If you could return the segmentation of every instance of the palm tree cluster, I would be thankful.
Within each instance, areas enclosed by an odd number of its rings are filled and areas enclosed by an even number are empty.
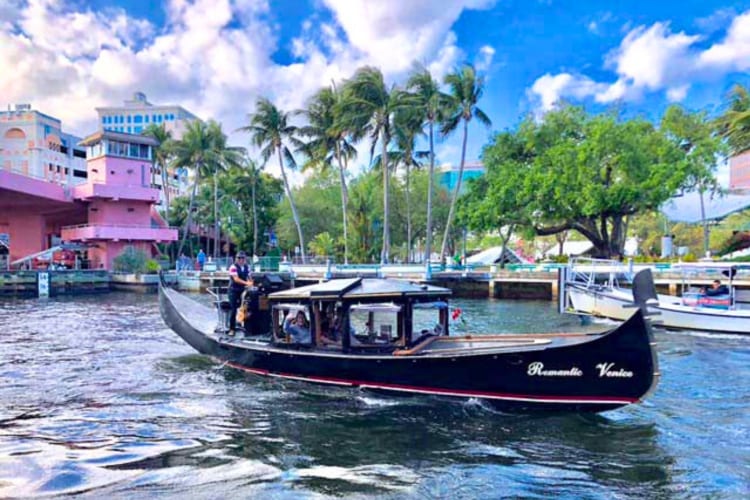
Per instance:
[[[406,188],[406,237],[407,259],[414,259],[411,190],[410,182],[412,169],[429,165],[429,180],[426,199],[425,261],[432,255],[435,153],[435,136],[445,137],[462,127],[463,137],[458,184],[452,195],[449,215],[441,247],[441,258],[445,255],[465,162],[469,122],[474,118],[489,127],[490,121],[477,105],[483,90],[483,80],[471,65],[466,64],[444,78],[447,93],[425,67],[417,66],[403,86],[388,85],[379,68],[360,67],[351,78],[338,85],[334,82],[321,89],[310,98],[305,109],[290,112],[282,110],[265,97],[257,98],[254,111],[248,115],[248,123],[236,132],[249,134],[249,144],[260,156],[257,164],[249,159],[246,149],[229,147],[226,135],[218,123],[195,121],[189,124],[181,140],[175,142],[163,126],[152,125],[144,133],[157,139],[161,144],[155,151],[155,162],[162,176],[162,186],[168,186],[172,169],[183,167],[192,171],[192,189],[178,254],[182,252],[192,226],[197,189],[209,178],[213,183],[213,235],[215,243],[220,241],[219,208],[219,177],[229,171],[248,170],[253,194],[253,251],[257,250],[258,224],[255,203],[255,190],[259,171],[271,161],[277,162],[296,229],[301,255],[305,259],[305,239],[287,169],[298,169],[297,155],[304,159],[300,167],[320,172],[335,171],[340,185],[344,262],[349,260],[349,229],[352,210],[347,183],[348,170],[357,155],[356,145],[364,141],[369,145],[371,167],[382,179],[382,221],[373,220],[382,230],[380,261],[385,264],[391,260],[391,177],[398,168],[404,168]],[[168,190],[165,194],[166,213],[169,218],[170,202]],[[426,142],[427,150],[418,149],[421,142]],[[218,245],[213,244],[216,258]]]
[[[490,120],[477,106],[483,90],[483,80],[468,63],[444,78],[450,89],[449,93],[442,92],[439,84],[425,67],[416,67],[403,88],[387,84],[380,69],[372,67],[362,67],[341,85],[332,84],[316,93],[309,101],[306,109],[294,113],[305,117],[307,123],[299,128],[290,124],[290,114],[280,110],[264,97],[258,100],[255,113],[250,116],[250,124],[240,130],[251,133],[251,143],[260,149],[264,164],[273,154],[277,155],[302,249],[304,245],[302,230],[284,169],[286,165],[293,168],[297,165],[291,147],[306,158],[305,167],[323,170],[337,168],[340,185],[344,238],[344,261],[348,262],[348,223],[349,201],[346,170],[358,152],[354,146],[365,139],[369,142],[372,167],[381,173],[383,190],[382,246],[380,253],[380,263],[389,263],[391,255],[390,201],[391,191],[390,185],[392,173],[400,166],[404,166],[406,183],[407,254],[409,259],[413,258],[412,245],[413,234],[409,183],[411,169],[422,165],[424,159],[429,158],[429,176],[425,260],[431,256],[433,185],[435,158],[435,127],[444,136],[451,134],[463,123],[463,145],[459,177],[463,174],[469,121],[474,118],[489,126]],[[418,140],[427,134],[429,151],[417,151]],[[460,187],[460,179],[451,201],[451,219],[454,213]],[[446,253],[449,235],[450,219],[442,243],[441,257]]]

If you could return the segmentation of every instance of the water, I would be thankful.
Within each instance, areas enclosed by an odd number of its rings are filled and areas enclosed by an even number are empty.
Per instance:
[[[648,402],[596,416],[523,416],[499,414],[477,401],[450,404],[430,398],[392,398],[349,390],[256,378],[215,364],[194,353],[161,323],[155,296],[113,293],[105,296],[0,302],[0,497],[60,496],[76,492],[85,498],[323,498],[327,497],[446,498],[748,498],[750,485],[750,337],[671,333],[657,333],[662,381]],[[553,303],[456,300],[475,331],[547,331],[580,329],[577,318],[558,316]]]

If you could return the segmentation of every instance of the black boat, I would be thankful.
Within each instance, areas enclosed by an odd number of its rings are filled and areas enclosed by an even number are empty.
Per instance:
[[[337,280],[265,294],[254,289],[248,319],[245,324],[248,335],[229,336],[215,309],[194,301],[161,283],[159,294],[162,317],[167,325],[198,351],[228,366],[258,375],[394,393],[426,394],[444,397],[481,399],[504,411],[605,411],[641,401],[657,384],[658,368],[650,327],[642,308],[633,308],[631,317],[617,327],[600,333],[513,334],[450,336],[449,289],[395,280],[358,278]],[[299,313],[310,319],[309,338],[301,340],[290,324]],[[653,286],[649,273],[642,281],[648,290],[640,302],[644,303]]]

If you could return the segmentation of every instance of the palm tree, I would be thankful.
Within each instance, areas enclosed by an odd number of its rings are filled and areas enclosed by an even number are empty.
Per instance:
[[[476,106],[483,93],[484,82],[482,77],[478,76],[473,65],[466,64],[445,77],[445,82],[450,88],[450,93],[452,101],[452,110],[443,123],[441,131],[444,136],[449,134],[456,130],[463,121],[463,136],[461,158],[458,176],[452,197],[450,208],[442,243],[440,256],[442,261],[445,256],[451,227],[455,214],[455,209],[460,190],[465,162],[466,149],[468,136],[468,124],[474,117],[489,128],[491,121],[485,113]]]
[[[411,181],[411,167],[420,168],[421,164],[420,160],[429,154],[424,151],[415,151],[417,137],[422,135],[422,116],[419,108],[407,107],[399,110],[396,114],[394,122],[394,130],[395,142],[398,149],[394,163],[405,167],[407,233],[407,263],[412,261],[412,246],[413,236],[410,181]],[[403,98],[408,99],[409,95]]]
[[[427,214],[424,261],[429,262],[431,251],[433,214],[432,209],[432,203],[434,191],[434,166],[435,162],[434,145],[434,126],[443,120],[450,102],[450,97],[439,90],[439,86],[427,69],[423,67],[417,67],[407,82],[407,88],[411,93],[422,116],[428,127],[429,143],[429,172],[427,202]]]
[[[165,200],[165,216],[168,218],[170,200],[169,187],[170,176],[168,170],[168,166],[172,155],[173,143],[171,131],[166,130],[165,124],[151,124],[141,133],[158,141],[159,145],[155,147],[153,152],[154,156],[153,160],[157,168],[161,171],[162,188]],[[152,187],[155,183],[155,169],[152,169],[152,179],[151,181]]]
[[[218,237],[218,219],[217,196],[215,176],[219,169],[229,164],[236,163],[237,148],[227,148],[226,143],[226,137],[221,130],[221,126],[214,121],[204,122],[197,120],[188,123],[185,133],[180,141],[174,142],[174,159],[173,163],[175,167],[184,167],[193,169],[193,184],[189,204],[185,230],[177,254],[181,254],[191,228],[196,193],[203,177],[214,174],[214,196],[215,248]]]
[[[262,97],[257,100],[255,113],[249,115],[250,124],[239,129],[239,131],[251,133],[251,143],[260,150],[264,166],[275,153],[277,155],[280,169],[286,193],[289,199],[293,217],[297,229],[303,263],[305,260],[305,244],[300,222],[293,196],[284,165],[284,158],[290,167],[296,167],[296,163],[288,144],[298,148],[302,147],[302,142],[297,138],[298,130],[296,126],[289,124],[289,114],[282,111],[266,98]]]
[[[730,94],[730,99],[729,106],[725,113],[718,119],[718,125],[721,135],[726,139],[730,149],[731,154],[736,155],[740,154],[750,149],[750,91],[738,83],[733,88]]]
[[[390,246],[389,205],[389,191],[388,146],[392,138],[393,120],[394,112],[401,106],[398,92],[386,86],[382,73],[379,69],[371,67],[362,67],[356,71],[352,79],[346,82],[344,89],[344,97],[341,104],[342,111],[341,116],[342,122],[346,129],[352,131],[353,139],[361,139],[366,133],[371,139],[371,156],[379,140],[381,147],[381,164],[383,179],[383,239],[381,253],[381,263],[389,262]]]
[[[220,232],[218,202],[218,175],[220,171],[233,167],[239,166],[242,158],[243,148],[231,147],[227,146],[227,137],[223,132],[220,124],[214,121],[210,121],[208,125],[209,133],[213,138],[213,147],[216,154],[216,160],[210,164],[213,179],[214,231],[214,242],[213,253],[214,259],[220,256]]]
[[[333,167],[334,160],[339,171],[343,224],[344,254],[344,262],[348,265],[348,219],[347,215],[348,199],[348,191],[345,174],[348,161],[356,157],[356,148],[348,141],[349,136],[339,116],[342,106],[343,94],[334,85],[322,89],[309,101],[307,109],[299,112],[307,117],[308,125],[300,128],[299,133],[308,138],[308,142],[300,149],[310,158],[311,164],[323,170]]]

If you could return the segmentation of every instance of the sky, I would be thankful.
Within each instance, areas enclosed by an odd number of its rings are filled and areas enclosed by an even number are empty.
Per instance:
[[[144,91],[152,103],[181,105],[204,119],[220,120],[233,145],[246,145],[247,137],[234,131],[245,124],[257,98],[265,95],[284,110],[300,109],[318,88],[348,78],[361,65],[379,66],[389,84],[402,85],[416,62],[424,65],[439,79],[463,62],[473,62],[486,80],[480,107],[493,121],[491,128],[472,123],[466,159],[476,160],[493,132],[511,128],[530,113],[539,117],[562,100],[587,106],[593,113],[615,107],[627,116],[641,115],[656,121],[668,104],[678,103],[689,109],[719,113],[725,95],[734,83],[750,84],[750,5],[747,1],[683,0],[678,1],[518,0],[29,0],[0,0],[0,106],[29,102],[33,108],[62,119],[64,130],[84,136],[97,128],[95,107],[117,105],[137,91]],[[459,163],[461,138],[457,135],[440,140],[436,148],[439,163]],[[362,147],[361,163],[367,160],[367,147]]]

